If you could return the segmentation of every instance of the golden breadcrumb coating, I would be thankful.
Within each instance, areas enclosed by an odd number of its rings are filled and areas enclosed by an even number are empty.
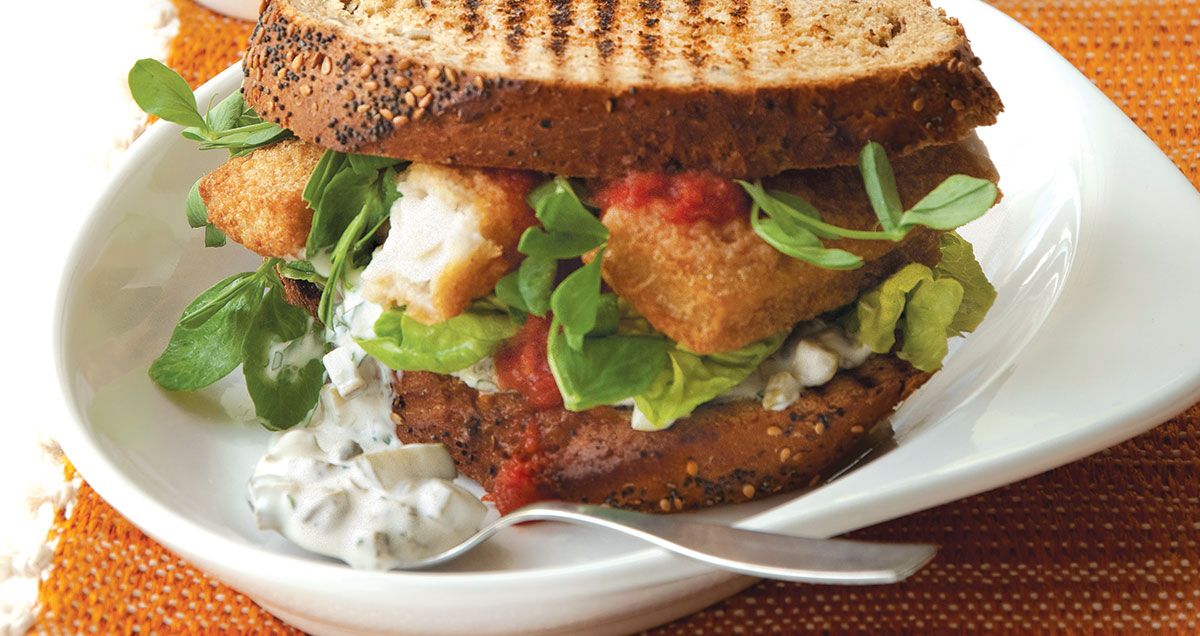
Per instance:
[[[863,289],[873,286],[907,262],[936,263],[939,257],[939,233],[925,228],[914,229],[902,242],[839,239],[824,242],[827,247],[840,248],[863,257],[866,265],[856,270],[826,270],[779,253],[754,233],[747,217],[719,225],[703,221],[683,225],[668,222],[653,207],[659,203],[654,200],[643,209],[608,208],[601,219],[611,234],[603,264],[603,278],[617,294],[629,301],[655,328],[700,354],[733,350],[853,301]],[[801,195],[821,211],[826,222],[853,229],[870,230],[878,225],[856,167],[788,172],[766,181],[765,186]],[[998,174],[975,136],[959,144],[925,149],[892,162],[905,209],[913,205],[949,175],[959,173],[997,181]]]
[[[399,187],[404,196],[398,209],[394,207],[388,239],[362,275],[364,298],[383,306],[406,306],[406,315],[429,325],[457,316],[476,298],[490,294],[498,280],[515,267],[521,258],[516,248],[523,231],[538,221],[524,198],[539,180],[537,174],[512,171],[466,168],[414,163],[400,176]],[[436,264],[437,272],[423,272]]]
[[[198,188],[208,210],[208,220],[221,230],[232,240],[265,257],[298,258],[302,255],[312,222],[312,211],[301,197],[305,184],[324,151],[321,147],[296,139],[289,139],[254,151],[248,155],[231,159],[204,177]]]

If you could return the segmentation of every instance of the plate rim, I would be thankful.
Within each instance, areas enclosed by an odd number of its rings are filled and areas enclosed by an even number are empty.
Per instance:
[[[138,159],[152,150],[165,137],[178,134],[179,127],[164,123],[151,127],[128,149],[94,201],[70,246],[56,296],[55,321],[52,328],[58,385],[65,413],[49,416],[47,424],[82,476],[125,517],[169,549],[181,555],[197,551],[179,546],[174,533],[205,540],[205,549],[248,558],[283,573],[303,569],[305,579],[334,575],[341,577],[349,576],[368,584],[450,586],[461,593],[464,585],[488,587],[532,578],[585,577],[593,583],[609,581],[613,573],[637,570],[639,576],[635,583],[623,582],[608,587],[625,589],[669,582],[693,574],[711,572],[706,568],[673,559],[654,549],[637,550],[591,563],[548,566],[543,568],[492,572],[369,572],[351,570],[343,565],[272,552],[262,547],[243,544],[211,531],[162,506],[134,482],[107,465],[110,460],[101,452],[87,449],[94,444],[85,413],[79,411],[63,347],[67,329],[65,322],[69,301],[66,291],[82,271],[81,247],[126,178],[140,167]],[[1060,449],[1082,436],[1065,434],[1052,444],[1045,443],[1029,451],[1034,459],[1018,477],[1010,470],[1001,482],[986,487],[964,486],[971,492],[952,494],[905,514],[1006,484],[1069,462],[1144,432],[1159,422],[1200,399],[1200,377],[1192,377],[1190,383],[1182,383],[1165,399],[1133,405],[1097,427],[1105,434],[1091,437],[1066,459]],[[1043,55],[1076,75],[1094,95],[1086,102],[1099,111],[1115,111],[1126,125],[1143,138],[1185,183],[1186,179],[1165,154],[1096,87],[1046,43],[1004,13],[978,0],[953,0],[943,5],[969,5],[1026,32]],[[999,455],[956,470],[972,482],[980,475],[997,472],[997,466],[1013,466],[1019,458],[1013,453]],[[786,526],[786,521],[771,519],[768,511],[740,523],[745,527],[779,529]],[[207,96],[240,71],[235,64],[211,80],[197,91]],[[136,512],[133,519],[128,511],[151,506],[167,516],[148,521]]]

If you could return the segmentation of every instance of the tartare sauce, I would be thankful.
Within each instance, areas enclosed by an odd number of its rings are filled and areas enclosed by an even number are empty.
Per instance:
[[[248,485],[248,499],[260,529],[277,531],[304,549],[340,559],[355,568],[384,570],[443,551],[477,532],[488,509],[470,493],[451,482],[457,474],[450,453],[440,444],[401,444],[395,437],[391,413],[392,398],[390,372],[368,357],[355,371],[354,392],[350,399],[343,398],[335,384],[325,385],[309,426],[277,435],[266,455],[259,461]]]

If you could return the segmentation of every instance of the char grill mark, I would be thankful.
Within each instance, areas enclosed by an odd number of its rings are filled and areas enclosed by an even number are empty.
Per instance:
[[[572,13],[571,0],[551,0],[551,6],[550,20],[551,24],[551,32],[550,47],[555,56],[559,58],[563,57],[566,49],[568,38],[568,29],[572,24]]]
[[[701,10],[702,0],[685,0],[687,15],[687,21],[690,31],[690,36],[686,47],[686,56],[690,64],[698,70],[704,66],[706,55],[700,50],[703,45],[703,41],[701,28],[704,23],[704,17]]]
[[[479,13],[480,4],[480,0],[464,0],[464,10],[462,16],[462,29],[465,33],[472,34],[473,38],[481,22],[481,17]]]
[[[505,25],[508,29],[505,39],[508,49],[508,53],[515,55],[523,48],[526,34],[525,26],[527,15],[523,0],[506,0],[505,5]]]
[[[641,26],[638,33],[639,37],[639,50],[643,59],[647,62],[650,67],[654,67],[657,63],[659,55],[659,46],[661,38],[659,31],[660,20],[658,16],[661,9],[661,0],[640,0],[637,5],[640,12]]]
[[[592,34],[602,60],[607,61],[615,50],[615,44],[610,36],[614,26],[617,6],[617,0],[598,0],[596,8],[597,29]]]
[[[748,5],[747,0],[733,0],[730,11],[730,22],[733,29],[737,32],[741,32],[745,30],[748,24],[747,16],[748,12]],[[746,38],[740,38],[742,49],[735,58],[744,70],[748,70],[750,66],[750,53],[747,49]]]

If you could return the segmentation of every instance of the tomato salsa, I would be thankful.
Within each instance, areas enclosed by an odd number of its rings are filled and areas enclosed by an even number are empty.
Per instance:
[[[633,173],[604,185],[597,194],[597,202],[607,209],[614,206],[629,210],[646,209],[651,202],[658,203],[654,208],[668,221],[675,224],[688,224],[704,220],[718,225],[749,214],[749,200],[742,188],[733,182],[708,173],[690,170],[678,173],[645,172]]]
[[[562,398],[550,368],[547,353],[547,343],[551,320],[529,314],[523,327],[494,357],[498,383],[502,389],[518,392],[536,409],[562,405]]]

